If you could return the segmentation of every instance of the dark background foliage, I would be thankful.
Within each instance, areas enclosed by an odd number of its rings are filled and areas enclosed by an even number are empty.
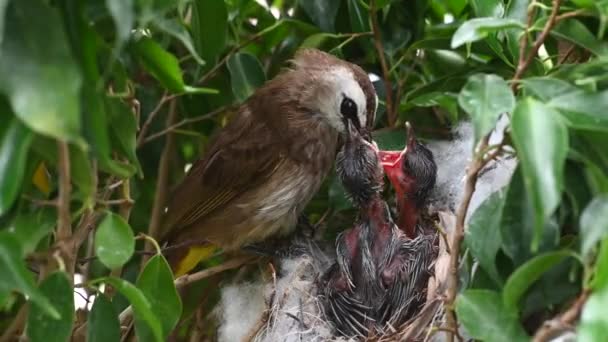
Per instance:
[[[125,316],[134,316],[136,334],[141,341],[164,340],[177,325],[174,336],[184,340],[191,334],[213,339],[213,319],[208,314],[216,304],[221,274],[193,282],[180,301],[167,263],[146,240],[159,235],[164,200],[187,166],[203,152],[210,136],[226,123],[226,117],[264,81],[275,76],[299,47],[317,47],[357,64],[377,76],[376,87],[381,100],[374,135],[383,148],[403,147],[403,123],[408,119],[425,139],[451,139],[452,128],[465,118],[473,122],[477,148],[467,170],[462,201],[456,206],[457,228],[451,239],[452,267],[461,271],[450,280],[447,294],[448,329],[454,330],[458,321],[475,340],[542,340],[555,330],[572,326],[583,311],[578,331],[581,341],[605,340],[608,329],[604,311],[608,304],[608,115],[608,46],[605,39],[608,2],[587,0],[440,0],[436,1],[358,0],[180,0],[83,0],[0,0],[0,309],[1,341],[23,334],[33,341],[65,341],[72,337],[94,341],[119,341]],[[329,241],[354,217],[339,185],[332,176],[306,210],[311,221],[322,226]],[[492,158],[515,154],[521,163],[507,187],[489,197],[465,224],[465,214],[479,173]],[[510,117],[504,140],[489,145],[487,136],[502,113]],[[96,298],[91,310],[73,311],[75,287],[84,298]],[[203,264],[200,269],[236,267],[219,256]],[[552,320],[552,329],[542,328],[545,320]]]

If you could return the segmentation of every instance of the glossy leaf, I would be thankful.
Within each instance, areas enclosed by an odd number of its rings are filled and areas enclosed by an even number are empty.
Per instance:
[[[180,67],[179,62],[175,56],[164,49],[157,43],[151,39],[144,37],[133,44],[134,49],[141,62],[145,69],[157,79],[165,88],[174,93],[179,93],[184,91],[184,83]]]
[[[9,228],[9,230],[18,240],[22,250],[22,256],[25,256],[35,251],[39,241],[51,233],[56,224],[56,211],[50,208],[45,208],[38,211],[21,213],[14,219]]]
[[[146,264],[138,278],[136,284],[149,301],[151,305],[152,312],[159,318],[162,325],[164,336],[166,338],[178,322],[182,312],[182,304],[173,281],[173,276],[170,266],[162,255],[154,255]],[[152,339],[153,334],[145,323],[137,321],[135,323],[137,334],[140,340],[147,341]]]
[[[95,301],[91,310],[88,316],[87,335],[87,342],[120,342],[120,323],[118,319],[118,314],[112,303],[108,300],[104,294],[98,293],[95,298]]]
[[[602,195],[593,199],[584,210],[580,217],[581,247],[581,252],[583,256],[588,256],[597,243],[608,236],[608,195]]]
[[[135,21],[134,12],[133,0],[105,0],[106,6],[114,22],[116,29],[116,34],[117,38],[116,45],[119,46],[128,39]]]
[[[599,40],[591,33],[583,23],[575,19],[570,19],[568,20],[564,20],[558,23],[555,28],[551,31],[551,35],[555,36],[562,39],[567,40],[588,50],[597,56],[604,57],[608,55],[608,45],[605,41]]]
[[[60,319],[61,308],[55,308],[53,302],[49,300],[42,291],[37,288],[34,281],[32,273],[27,268],[22,258],[22,250],[16,237],[7,232],[0,232],[0,268],[3,272],[0,278],[0,293],[8,291],[17,291],[27,296],[30,301],[37,304],[37,307],[50,317],[54,319]]]
[[[521,161],[525,186],[530,195],[535,211],[533,249],[538,249],[544,224],[559,204],[563,187],[564,164],[566,159],[568,148],[568,135],[567,130],[558,113],[553,109],[531,98],[526,98],[518,103],[512,117],[512,137]]]
[[[488,274],[497,284],[501,284],[502,280],[497,270],[495,260],[502,243],[500,232],[500,225],[505,197],[504,191],[498,191],[489,196],[475,211],[470,218],[468,224],[468,228],[465,233],[465,241],[472,254]]]
[[[97,229],[95,236],[95,251],[101,262],[110,269],[114,269],[122,266],[130,259],[134,251],[134,237],[131,228],[125,220],[120,216],[111,212],[107,212]]]
[[[606,315],[606,307],[608,307],[608,286],[592,293],[592,294],[587,300],[584,306],[581,314],[580,323],[577,330],[577,341],[582,342],[590,342],[603,341],[608,339],[608,318]]]
[[[456,311],[459,321],[470,335],[475,339],[499,342],[500,341],[509,342],[524,341],[528,341],[529,339],[519,322],[516,313],[505,308],[499,294],[493,291],[487,290],[466,290],[457,297],[456,304]]]
[[[524,28],[523,24],[517,20],[500,18],[476,18],[467,21],[459,27],[452,37],[451,46],[453,48],[457,48],[464,44],[477,41],[486,38],[490,33],[497,32],[504,29],[511,28]]]
[[[460,93],[458,99],[460,105],[471,117],[475,131],[475,141],[477,141],[490,132],[494,127],[499,116],[504,113],[510,113],[513,109],[515,105],[515,99],[512,92],[506,82],[498,76],[489,74],[480,74],[470,77]]]
[[[491,17],[500,18],[504,16],[505,10],[505,6],[503,0],[470,0],[470,3],[477,17]]]
[[[72,330],[74,315],[74,295],[72,286],[68,278],[66,273],[58,271],[53,273],[43,280],[40,285],[40,291],[49,299],[51,303],[58,311],[60,319],[53,319],[49,317],[45,309],[34,303],[29,309],[27,323],[27,328],[26,333],[29,339],[34,342],[40,341],[51,342],[63,342],[70,341]]]
[[[5,32],[11,32],[4,37],[0,51],[2,58],[0,58],[0,89],[8,98],[15,114],[32,130],[55,138],[74,141],[84,145],[84,141],[80,137],[80,108],[79,93],[81,85],[81,78],[78,67],[73,58],[63,29],[63,25],[57,11],[41,0],[12,1],[7,8],[5,22]]]
[[[568,251],[558,251],[544,254],[534,257],[518,268],[510,275],[503,289],[503,299],[506,309],[512,312],[517,312],[519,302],[528,288],[552,267],[556,265],[567,257],[573,254]]]
[[[548,106],[559,110],[566,119],[568,125],[579,129],[608,131],[608,112],[601,110],[601,108],[608,108],[608,90],[597,92],[589,92],[582,90],[577,90],[552,99],[548,102]]]
[[[108,277],[97,280],[99,282],[104,282],[111,285],[120,293],[127,298],[133,309],[135,319],[144,323],[147,324],[152,332],[152,337],[151,341],[164,342],[161,320],[154,313],[152,305],[143,293],[142,291],[127,281],[122,279],[112,277]]]
[[[316,25],[324,31],[329,32],[334,32],[334,25],[336,16],[340,5],[340,1],[311,0],[297,2],[303,8],[306,13]]]
[[[255,89],[264,84],[265,80],[264,72],[260,63],[256,57],[247,53],[238,53],[233,55],[228,59],[227,66],[230,73],[233,92],[237,100],[241,102],[247,99],[255,90]]]
[[[209,63],[215,64],[215,60],[218,55],[226,45],[228,25],[228,14],[225,2],[224,0],[194,0],[192,10],[192,29],[195,49],[196,48],[203,60]]]
[[[572,92],[577,91],[576,87],[565,81],[560,79],[549,77],[532,77],[521,80],[520,82],[526,90],[536,97],[543,101],[549,101],[555,98],[556,99],[560,96],[565,95]]]
[[[5,213],[11,207],[18,196],[22,185],[29,148],[34,134],[18,119],[13,117],[5,123],[7,125],[0,128],[0,215]]]
[[[189,51],[191,56],[201,65],[204,65],[205,63],[195,47],[193,40],[190,34],[185,26],[181,23],[175,20],[157,20],[153,23],[156,27],[174,37],[182,43],[185,48]],[[205,2],[213,3],[213,0],[209,0]],[[205,36],[213,36],[213,34],[208,34]],[[217,37],[213,38],[217,40]],[[207,39],[210,37],[206,37]]]

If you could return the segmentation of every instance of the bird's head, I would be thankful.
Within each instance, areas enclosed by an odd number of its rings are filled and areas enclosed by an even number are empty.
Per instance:
[[[407,197],[408,200],[413,200],[415,205],[419,207],[423,204],[436,182],[437,168],[432,152],[417,140],[411,125],[407,121],[406,125],[407,133],[407,143],[405,147],[402,151],[380,151],[380,157],[383,168],[396,192],[397,196],[402,197]]]
[[[383,185],[383,172],[378,155],[379,151],[375,143],[367,140],[362,135],[348,120],[346,123],[346,134],[345,141],[336,158],[336,172],[346,191],[350,199],[360,208],[369,204],[372,199],[380,193]]]
[[[300,105],[321,116],[324,121],[344,136],[347,132],[347,123],[351,124],[356,130],[364,134],[370,130],[373,125],[378,102],[376,93],[367,73],[357,65],[347,62],[327,53],[313,49],[305,49],[299,51],[292,62],[294,70],[301,75],[300,79],[304,81],[299,90]]]

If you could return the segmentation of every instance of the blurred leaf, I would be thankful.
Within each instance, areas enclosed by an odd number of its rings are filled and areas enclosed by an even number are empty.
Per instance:
[[[505,11],[504,4],[503,0],[470,0],[470,3],[477,17],[492,17],[499,18],[503,17]]]
[[[331,39],[332,40],[337,38],[337,35],[330,33],[317,33],[319,34],[314,34],[308,37],[304,40],[300,46],[300,48],[304,49],[305,48],[314,48],[321,49],[324,43]]]
[[[484,39],[491,33],[510,28],[526,28],[521,22],[512,19],[494,18],[475,18],[467,21],[460,26],[454,34],[452,38],[451,45],[452,48],[457,48],[464,44]]]
[[[44,208],[34,212],[20,212],[17,217],[13,220],[9,230],[19,241],[22,251],[22,256],[24,257],[30,253],[34,252],[39,242],[50,233],[52,232],[56,224],[56,215],[55,210],[48,208]]]
[[[564,39],[582,47],[590,51],[597,56],[604,57],[608,55],[608,45],[606,42],[599,40],[579,21],[575,19],[561,20],[551,32],[551,35]]]
[[[471,117],[475,131],[475,141],[477,141],[490,132],[494,127],[499,116],[504,113],[511,113],[515,105],[515,99],[512,92],[507,84],[503,79],[496,75],[486,74],[472,75],[459,94],[458,101],[460,105]]]
[[[262,66],[256,57],[247,53],[237,53],[230,57],[227,62],[227,66],[230,73],[233,93],[238,101],[241,102],[245,101],[255,90],[257,88],[264,84],[265,80],[266,80]]]
[[[32,184],[41,192],[47,197],[49,196],[51,190],[51,186],[49,172],[45,164],[42,160],[38,165],[32,177]]]
[[[601,109],[608,108],[608,90],[597,92],[590,92],[582,90],[577,90],[551,99],[547,105],[560,111],[567,120],[568,125],[579,129],[608,131],[608,112]]]
[[[604,238],[601,243],[595,262],[593,279],[589,287],[595,291],[604,289],[608,287],[608,238]]]
[[[498,285],[502,284],[502,280],[496,267],[496,256],[502,244],[500,233],[500,224],[502,216],[502,210],[505,199],[505,191],[497,191],[490,195],[475,211],[470,218],[468,224],[468,228],[465,233],[465,238],[466,244],[470,249],[471,253],[488,274]]]
[[[106,101],[106,106],[108,110],[110,124],[112,131],[113,142],[117,144],[119,149],[127,158],[131,164],[135,165],[140,176],[143,175],[142,169],[136,153],[136,136],[138,128],[134,113],[120,100],[113,98],[108,98]]]
[[[369,18],[369,14],[368,10],[361,5],[358,0],[347,0],[347,3],[350,21],[351,28],[353,32],[366,32],[370,31]]]
[[[224,0],[194,0],[192,8],[192,29],[194,41],[194,45],[202,58],[208,63],[215,64],[215,60],[218,55],[225,47],[227,38],[228,22],[228,14]]]
[[[41,0],[21,0],[10,3],[7,9],[5,27],[7,33],[2,42],[0,64],[0,88],[8,97],[15,113],[24,123],[34,131],[60,139],[70,140],[84,146],[84,142],[80,137],[79,93],[81,84],[81,77],[77,66],[71,54],[60,17],[55,9],[49,7]]]
[[[121,46],[123,42],[127,40],[131,34],[131,32],[134,22],[134,13],[133,0],[105,0],[106,7],[111,15],[116,27],[116,46]]]
[[[193,58],[201,65],[204,65],[205,63],[195,48],[192,37],[186,28],[183,24],[175,20],[157,20],[153,22],[157,28],[165,32],[179,40],[188,51]],[[215,2],[212,0],[205,0],[210,3]],[[208,36],[213,36],[212,34],[208,34]]]
[[[582,342],[592,342],[608,340],[608,317],[606,314],[606,307],[608,307],[608,287],[605,287],[593,292],[584,305],[581,315],[580,322],[577,329],[577,341]],[[603,269],[602,272],[608,272],[608,269]]]
[[[16,237],[6,232],[0,232],[0,269],[3,270],[0,280],[0,292],[18,291],[26,296],[50,317],[56,319],[60,318],[61,307],[55,308],[51,301],[49,301],[43,292],[36,287],[32,274],[28,270],[22,258],[23,252]]]
[[[533,250],[538,249],[542,234],[543,227],[546,221],[558,206],[563,188],[563,177],[564,165],[568,150],[568,130],[560,120],[559,114],[553,109],[531,98],[526,98],[519,102],[512,116],[512,137],[519,156],[522,167],[526,189],[531,195],[532,203],[535,209],[534,237],[532,242]]]
[[[178,59],[172,54],[163,49],[158,43],[147,37],[144,37],[133,44],[134,49],[141,62],[145,69],[157,79],[165,88],[174,93],[179,93],[184,91],[184,83]]]
[[[493,291],[485,290],[466,290],[457,296],[456,305],[456,312],[460,322],[471,336],[476,339],[497,342],[502,341],[507,342],[528,341],[529,338],[519,323],[516,312],[507,310],[503,304],[499,294]]]
[[[0,215],[4,214],[10,208],[18,196],[22,185],[29,148],[32,141],[33,135],[31,131],[17,118],[13,117],[0,127]],[[11,115],[4,113],[0,115]]]
[[[548,101],[571,92],[577,91],[576,87],[565,81],[560,79],[549,77],[531,77],[519,81],[524,87],[528,91],[543,101]]]
[[[27,335],[30,340],[34,342],[40,341],[51,342],[61,342],[70,341],[74,316],[74,295],[72,286],[65,272],[56,271],[43,280],[40,284],[40,290],[46,297],[50,299],[51,304],[57,309],[61,317],[60,319],[50,318],[46,310],[35,303],[29,308],[27,323]]]
[[[381,150],[403,150],[406,144],[407,140],[407,134],[405,129],[395,129],[377,130],[372,132],[373,139]]]
[[[588,257],[589,254],[598,242],[608,236],[608,195],[602,195],[593,199],[584,210],[580,217],[581,249],[581,253],[584,257]]]
[[[136,284],[149,301],[151,305],[151,310],[159,319],[162,325],[165,339],[168,336],[179,320],[182,310],[182,303],[174,284],[173,277],[170,266],[162,255],[154,255],[146,264],[139,276]],[[135,324],[138,338],[142,341],[148,341],[153,338],[153,334],[150,330],[147,325],[137,320]]]
[[[406,111],[414,107],[433,107],[437,106],[446,110],[450,121],[455,123],[458,119],[458,95],[450,92],[437,92],[431,91],[431,92],[421,95],[412,99],[408,102],[400,106],[400,111]]]
[[[95,301],[91,310],[88,316],[87,337],[87,342],[120,342],[120,324],[117,313],[114,307],[104,294],[98,293],[95,298]]]
[[[299,0],[298,3],[315,24],[324,31],[329,32],[334,32],[334,26],[335,20],[341,1],[312,0]]]
[[[528,261],[515,270],[509,277],[503,288],[503,299],[506,309],[512,312],[517,312],[519,302],[528,288],[552,267],[556,265],[567,257],[572,255],[572,252],[566,251],[557,251],[540,255],[533,258]]]
[[[349,209],[353,208],[353,204],[349,201],[345,190],[343,186],[338,177],[334,176],[330,181],[329,189],[328,193],[329,199],[329,205],[336,211],[340,211]]]
[[[125,220],[120,216],[111,212],[107,212],[104,218],[99,225],[95,235],[95,251],[100,261],[110,269],[114,269],[122,266],[130,259],[134,251],[134,239],[132,229]]]
[[[152,331],[152,341],[162,342],[164,341],[161,321],[159,319],[154,313],[151,303],[139,289],[127,281],[122,279],[111,277],[107,277],[96,280],[96,282],[104,282],[114,287],[120,293],[127,298],[133,309],[135,320],[146,323]]]

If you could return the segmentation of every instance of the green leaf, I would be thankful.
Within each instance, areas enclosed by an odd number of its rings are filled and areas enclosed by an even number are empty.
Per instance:
[[[74,295],[72,286],[68,278],[66,273],[57,271],[53,273],[41,282],[40,286],[40,290],[46,297],[50,299],[51,304],[59,311],[60,318],[56,319],[49,316],[46,310],[35,303],[31,306],[28,313],[27,326],[26,332],[29,339],[34,342],[42,341],[51,342],[63,342],[70,341],[74,316]]]
[[[216,57],[222,52],[226,44],[228,25],[228,14],[225,2],[224,0],[194,0],[192,8],[192,22],[191,26],[194,40],[194,45],[196,49],[205,61],[209,63],[215,64]]]
[[[120,324],[116,310],[113,304],[108,300],[104,294],[98,293],[88,318],[87,335],[87,342],[120,342]]]
[[[608,238],[604,238],[600,245],[599,252],[596,259],[594,267],[594,274],[593,279],[590,286],[594,291],[597,291],[608,287]]]
[[[166,338],[178,322],[182,312],[182,303],[174,284],[173,277],[170,266],[162,255],[154,255],[146,264],[138,278],[136,284],[149,301],[151,305],[152,312],[159,318],[162,325],[164,336]],[[140,321],[136,321],[135,324],[137,333],[139,340],[144,341],[151,340],[153,335],[147,325]]]
[[[500,225],[505,198],[505,191],[497,191],[488,197],[475,211],[470,218],[468,224],[468,228],[465,233],[465,241],[472,254],[482,267],[497,284],[502,284],[502,280],[496,267],[496,256],[502,244],[500,233]]]
[[[49,316],[55,319],[60,319],[60,308],[55,308],[51,302],[36,286],[32,275],[28,270],[22,258],[23,252],[16,237],[7,232],[0,232],[0,268],[2,271],[2,277],[0,277],[0,292],[18,291],[26,296]]]
[[[471,0],[470,3],[477,17],[492,17],[499,18],[503,17],[505,12],[504,3],[502,0]]]
[[[312,0],[307,0],[303,1],[298,1],[299,6],[301,6],[312,21],[316,25],[324,31],[329,32],[334,32],[334,25],[336,16],[340,5],[340,1]]]
[[[468,333],[475,339],[497,342],[507,342],[528,341],[529,339],[519,322],[516,313],[505,308],[499,294],[493,291],[487,290],[466,290],[457,297],[456,304],[456,311],[459,321],[465,328]]]
[[[2,44],[3,39],[4,35],[5,19],[5,13],[9,0],[0,0],[0,44]]]
[[[233,93],[238,101],[242,102],[252,95],[256,88],[257,88],[264,84],[265,80],[265,75],[262,66],[256,57],[248,53],[238,53],[233,55],[228,59],[227,66],[230,73]]]
[[[153,22],[154,26],[163,31],[167,33],[175,38],[180,41],[190,54],[196,61],[200,65],[204,65],[205,63],[203,59],[202,59],[194,45],[193,39],[185,26],[181,23],[175,20],[160,19]],[[212,0],[207,2],[213,2]]]
[[[366,32],[370,31],[369,18],[369,12],[360,4],[358,0],[347,0],[347,3],[350,21],[351,28],[353,32]]]
[[[550,31],[551,35],[571,42],[584,48],[590,51],[597,56],[604,57],[608,55],[608,45],[607,43],[597,39],[587,28],[584,24],[577,20],[572,18],[570,19],[561,21]]]
[[[577,90],[558,97],[554,97],[547,105],[559,110],[562,115],[566,118],[568,125],[578,129],[608,131],[608,111],[602,110],[608,107],[608,90],[597,92],[590,92],[583,90]]]
[[[532,244],[534,250],[538,249],[543,227],[560,202],[563,185],[564,166],[568,150],[568,130],[560,120],[559,114],[553,109],[531,98],[526,98],[519,102],[512,116],[512,137],[519,156],[522,167],[526,189],[530,194],[535,211],[534,238]]]
[[[39,242],[50,233],[52,232],[56,224],[56,214],[54,209],[48,208],[44,208],[31,212],[20,212],[14,220],[9,228],[9,230],[19,241],[22,251],[22,257],[24,257],[30,253],[34,252]]]
[[[172,54],[163,49],[159,44],[147,37],[144,37],[133,44],[134,50],[136,53],[145,69],[157,79],[165,88],[174,93],[179,93],[184,91],[184,83],[178,59]]]
[[[130,259],[134,251],[134,237],[131,228],[125,220],[120,216],[111,212],[107,212],[104,218],[100,223],[95,235],[95,251],[101,262],[110,269],[114,269],[122,266]]]
[[[471,116],[475,131],[475,141],[477,141],[487,134],[493,129],[498,118],[503,113],[508,113],[512,111],[515,105],[515,99],[512,92],[507,84],[503,79],[496,75],[488,74],[478,74],[470,77],[468,81],[462,89],[459,95],[458,101],[461,107]]]
[[[593,292],[584,305],[581,315],[580,323],[577,329],[577,342],[591,342],[604,341],[608,340],[608,317],[606,314],[606,309],[608,306],[608,287],[605,287],[597,291]]]
[[[492,18],[476,18],[467,21],[460,26],[454,34],[452,38],[451,45],[452,48],[457,48],[464,44],[477,41],[486,38],[491,33],[510,28],[519,28],[524,29],[525,27],[522,23],[514,19]]]
[[[148,325],[152,332],[153,341],[162,342],[164,341],[161,321],[159,319],[154,313],[152,305],[143,293],[137,287],[125,280],[112,277],[107,277],[96,280],[95,282],[104,282],[111,285],[120,293],[127,298],[132,307],[136,321],[144,322]]]
[[[142,176],[143,172],[136,153],[136,146],[137,122],[134,113],[120,100],[113,98],[106,98],[106,106],[108,110],[110,125],[112,129],[111,136],[112,134],[114,144],[118,145],[117,147],[127,158],[131,164],[135,165],[138,173]]]
[[[121,46],[123,42],[127,40],[131,34],[131,32],[134,22],[134,11],[133,0],[105,0],[106,6],[114,22],[116,29],[116,46]]]
[[[32,132],[17,118],[13,117],[6,122],[6,126],[0,127],[0,216],[10,209],[19,194],[22,185],[27,159],[28,153],[33,136]],[[5,113],[0,115],[11,115]]]
[[[72,141],[84,146],[84,142],[80,137],[80,95],[81,77],[76,63],[72,56],[63,28],[63,24],[56,10],[47,6],[42,0],[22,0],[11,2],[6,11],[6,32],[11,32],[4,37],[0,51],[0,90],[7,95],[14,112],[28,127],[37,132],[59,139]]]
[[[550,77],[533,77],[520,80],[520,84],[533,95],[543,101],[548,101],[571,92],[577,91],[578,88],[563,80]]]
[[[503,299],[506,309],[512,312],[517,312],[518,305],[520,300],[530,286],[542,276],[542,275],[567,257],[573,254],[569,251],[557,251],[547,253],[534,257],[515,270],[508,278],[503,289]]]
[[[329,204],[336,212],[353,208],[353,204],[349,201],[345,190],[339,178],[335,176],[331,178],[328,191],[328,200]]]
[[[581,254],[585,257],[587,257],[598,242],[608,236],[608,195],[604,194],[595,198],[587,205],[580,217]]]

